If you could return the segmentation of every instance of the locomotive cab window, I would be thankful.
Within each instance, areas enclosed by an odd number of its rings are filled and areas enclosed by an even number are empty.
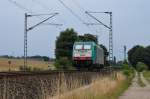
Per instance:
[[[75,49],[78,50],[82,49],[83,46],[81,45],[77,45],[76,44]]]
[[[89,50],[91,49],[91,45],[84,45],[84,49]]]

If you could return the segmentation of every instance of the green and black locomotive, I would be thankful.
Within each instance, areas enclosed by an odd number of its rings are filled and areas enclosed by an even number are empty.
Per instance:
[[[73,48],[73,60],[75,65],[78,69],[85,68],[89,69],[93,69],[97,68],[95,69],[102,68],[104,65],[104,52],[103,48],[100,47],[100,46],[93,42],[75,42]]]

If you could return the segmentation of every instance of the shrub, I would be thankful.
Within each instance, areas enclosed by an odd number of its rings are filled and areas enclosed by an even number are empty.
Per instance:
[[[64,57],[61,58],[55,61],[55,67],[58,69],[64,70],[69,69],[73,69],[72,63],[68,58]]]
[[[127,64],[123,64],[122,67],[123,70],[130,70],[131,68],[131,66]]]
[[[134,69],[132,68],[133,67],[127,64],[123,64],[122,67],[123,74],[127,76],[127,77],[132,76],[133,72],[134,74]]]
[[[137,71],[140,72],[141,72],[148,69],[148,67],[145,63],[139,62],[138,62],[136,66]]]
[[[130,76],[130,71],[128,70],[123,70],[123,74],[127,76]]]
[[[31,67],[27,66],[29,67],[24,68],[24,66],[20,66],[19,69],[21,71],[31,71]]]
[[[37,68],[35,67],[31,69],[33,70],[32,71],[36,72],[41,71],[43,70],[41,68]]]

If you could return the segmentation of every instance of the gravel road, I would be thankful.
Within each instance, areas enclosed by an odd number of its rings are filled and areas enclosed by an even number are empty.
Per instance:
[[[141,78],[143,82],[143,84],[144,82],[146,86],[144,87],[140,87],[138,84],[138,76],[136,72],[136,75],[132,82],[132,84],[127,91],[124,91],[126,92],[122,94],[122,97],[121,95],[119,99],[150,99],[150,85],[149,84],[143,76],[142,72],[141,74]]]

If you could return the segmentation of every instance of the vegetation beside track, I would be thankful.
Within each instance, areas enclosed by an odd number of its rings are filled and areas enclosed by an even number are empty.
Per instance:
[[[150,71],[145,71],[144,70],[143,75],[150,84]]]
[[[118,98],[131,84],[131,82],[134,76],[134,71],[129,65],[125,64],[121,67],[123,67],[122,70],[115,75],[106,77],[100,78],[96,80],[91,84],[88,86],[86,86],[82,88],[77,89],[77,90],[70,93],[64,95],[60,95],[59,99],[118,99]]]
[[[141,87],[145,87],[146,86],[144,82],[143,82],[141,78],[141,75],[138,71],[138,83]]]
[[[117,73],[117,74],[114,79],[114,77],[108,77],[100,79],[99,79],[95,81],[90,85],[89,86],[85,86],[85,88],[81,88],[71,93],[70,93],[63,95],[60,96],[59,99],[118,99],[119,96],[129,87],[131,80],[132,79],[127,78],[121,73]]]

